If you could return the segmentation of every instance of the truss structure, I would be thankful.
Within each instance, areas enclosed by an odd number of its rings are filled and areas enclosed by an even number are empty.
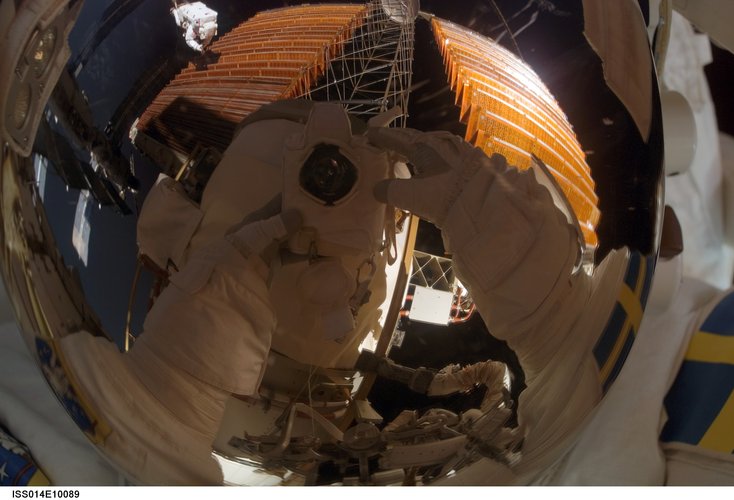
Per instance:
[[[343,45],[343,49],[328,60],[323,75],[315,84],[297,96],[315,100],[339,102],[352,114],[366,119],[397,106],[400,112],[395,125],[405,126],[411,80],[415,30],[413,16],[397,16],[386,1],[374,0],[369,3],[362,24]]]

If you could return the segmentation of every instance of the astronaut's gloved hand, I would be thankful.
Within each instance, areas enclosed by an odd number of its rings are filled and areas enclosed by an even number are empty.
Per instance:
[[[600,394],[598,371],[591,351],[596,331],[578,320],[587,305],[590,288],[588,275],[574,271],[580,249],[576,231],[555,203],[549,189],[538,182],[534,169],[521,170],[509,165],[501,155],[486,156],[482,151],[447,133],[422,133],[414,130],[380,129],[367,132],[370,143],[403,156],[414,166],[414,177],[407,180],[388,180],[375,188],[376,198],[429,220],[441,228],[445,249],[451,253],[455,274],[467,287],[483,319],[493,336],[506,342],[516,354],[525,376],[526,389],[522,393],[518,407],[518,420],[524,430],[523,460],[512,472],[530,477],[554,461],[558,452],[597,402]],[[437,376],[433,391],[441,390],[442,378]],[[488,380],[500,380],[491,375],[495,370],[490,365]],[[497,482],[509,481],[504,476],[487,480]]]
[[[195,40],[187,40],[186,42],[188,46],[192,48],[194,50],[200,53],[203,53],[204,49],[204,48],[200,43]]]
[[[411,212],[441,227],[446,252],[452,253],[456,272],[468,287],[491,331],[496,335],[507,340],[521,333],[542,304],[561,291],[562,276],[570,274],[578,252],[575,233],[545,187],[538,183],[532,170],[521,170],[508,165],[503,155],[495,154],[490,157],[457,136],[444,132],[422,132],[410,129],[380,129],[369,129],[367,136],[372,145],[399,153],[413,166],[414,176],[409,179],[394,179],[383,181],[375,187],[375,198]]]
[[[259,256],[267,265],[274,255],[280,243],[296,232],[301,226],[303,222],[300,212],[294,209],[290,209],[266,219],[233,226],[225,237],[245,257]]]
[[[374,128],[369,130],[367,136],[372,144],[383,149],[394,151],[405,158],[413,167],[413,177],[409,179],[393,179],[380,182],[375,189],[375,195],[378,200],[409,211],[433,223],[440,228],[443,227],[449,210],[469,182],[481,167],[500,171],[506,169],[507,163],[504,157],[498,154],[488,157],[480,150],[467,143],[457,136],[444,131],[426,132],[406,128],[400,129]]]

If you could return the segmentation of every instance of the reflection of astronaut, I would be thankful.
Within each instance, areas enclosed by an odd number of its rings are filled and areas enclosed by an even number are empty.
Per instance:
[[[371,142],[404,155],[418,169],[414,179],[390,181],[377,187],[377,197],[418,214],[442,228],[445,246],[452,254],[457,276],[466,284],[492,335],[506,341],[516,353],[525,373],[527,387],[520,397],[518,418],[524,437],[521,460],[511,468],[489,459],[482,459],[471,467],[482,471],[481,476],[468,478],[468,483],[505,483],[526,482],[550,464],[574,435],[584,418],[601,398],[597,367],[591,354],[594,342],[606,319],[592,311],[609,310],[609,301],[598,284],[614,280],[624,268],[625,259],[622,253],[613,253],[592,279],[585,272],[574,271],[580,252],[576,231],[556,207],[548,190],[539,184],[533,171],[519,172],[498,155],[488,158],[481,151],[446,133],[421,133],[410,130],[375,130],[369,134]]]
[[[268,148],[277,126],[297,133],[291,139],[272,146],[286,157],[285,169],[274,168],[273,173],[288,172],[290,158],[304,162],[299,174],[300,193],[286,181],[281,205],[268,204],[258,213],[260,221],[249,217],[226,236],[208,229],[207,215],[217,211],[203,197],[202,208],[207,210],[184,263],[147,317],[143,333],[130,353],[121,357],[109,343],[76,334],[61,341],[69,360],[114,431],[105,444],[106,452],[136,479],[146,483],[219,482],[222,478],[208,452],[229,394],[256,394],[270,347],[282,352],[292,343],[299,348],[285,353],[302,362],[331,366],[353,366],[359,342],[374,293],[355,299],[362,279],[378,291],[389,246],[381,244],[385,207],[371,199],[372,190],[378,201],[407,209],[443,228],[445,244],[453,253],[457,273],[470,290],[491,331],[517,351],[529,385],[520,400],[520,423],[525,431],[522,463],[512,471],[495,462],[494,482],[511,482],[544,468],[554,457],[553,451],[570,438],[584,417],[601,397],[597,367],[590,358],[592,344],[605,319],[595,317],[598,310],[608,310],[615,297],[592,297],[593,280],[581,272],[573,273],[580,252],[576,231],[556,207],[548,190],[535,180],[535,174],[510,168],[499,154],[490,158],[452,134],[398,129],[371,129],[365,136],[351,135],[345,113],[332,105],[315,105],[307,126],[278,119],[250,124],[256,157]],[[395,179],[386,162],[385,149],[408,160],[417,169],[413,179]],[[623,271],[624,259],[613,261],[599,272],[602,278]],[[318,283],[327,296],[317,308],[318,294],[309,295],[309,283]],[[290,233],[288,259],[273,251]],[[233,209],[219,191],[220,211]],[[361,273],[364,261],[375,261],[369,273]],[[336,212],[355,221],[345,225]],[[247,186],[235,186],[241,199]],[[228,168],[221,164],[214,176]]]
[[[455,475],[457,482],[483,484],[524,483],[542,480],[567,451],[604,393],[593,349],[608,319],[601,311],[611,311],[627,269],[627,251],[613,251],[591,276],[576,268],[580,250],[576,232],[532,171],[519,172],[498,155],[489,158],[457,137],[443,132],[424,133],[407,129],[370,129],[365,136],[347,133],[349,126],[331,105],[315,106],[307,126],[278,118],[247,124],[231,147],[235,163],[219,165],[207,189],[219,186],[215,197],[202,199],[203,216],[189,247],[174,258],[179,269],[145,321],[144,332],[130,353],[121,357],[109,343],[80,334],[62,339],[62,346],[74,370],[114,431],[105,444],[108,455],[138,481],[149,483],[215,483],[221,481],[220,470],[209,454],[229,393],[256,395],[270,348],[299,361],[326,367],[351,366],[358,341],[368,329],[359,319],[372,308],[351,300],[359,286],[355,271],[367,257],[384,266],[386,247],[377,243],[383,227],[377,223],[385,210],[363,194],[366,189],[379,201],[409,210],[441,227],[459,278],[466,284],[491,332],[515,350],[525,373],[527,387],[520,397],[518,419],[524,438],[521,460],[511,466],[485,457]],[[245,213],[236,207],[252,194],[268,201],[283,186],[283,173],[295,164],[303,166],[285,179],[283,194],[231,227]],[[414,165],[413,179],[395,179],[380,152],[388,150]],[[227,170],[241,171],[243,158],[263,175],[242,177],[254,185],[233,184]],[[316,308],[307,287],[298,284],[320,282],[329,298]],[[353,224],[324,223],[333,208],[356,218]],[[284,165],[269,163],[268,150],[287,160]],[[374,271],[369,286],[379,291],[380,272]],[[358,199],[359,212],[349,212],[349,201]],[[365,157],[376,170],[365,173]],[[349,234],[356,228],[374,228],[364,233]]]
[[[209,8],[202,2],[195,2],[180,4],[174,1],[174,6],[171,10],[177,25],[184,30],[184,37],[187,44],[193,49],[199,52],[203,52],[217,33],[217,13]]]

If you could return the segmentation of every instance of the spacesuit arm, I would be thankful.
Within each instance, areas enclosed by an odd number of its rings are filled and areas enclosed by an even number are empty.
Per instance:
[[[186,44],[193,49],[199,52],[203,52],[203,48],[202,44],[197,41],[197,37],[193,26],[190,22],[186,30],[185,36]]]
[[[526,428],[525,450],[530,456],[547,457],[549,448],[554,448],[573,432],[600,397],[596,371],[590,356],[593,333],[577,325],[588,299],[590,284],[586,273],[573,273],[580,251],[576,232],[555,204],[548,190],[537,182],[533,170],[521,171],[509,165],[501,155],[488,156],[457,137],[443,132],[424,133],[407,129],[375,129],[368,133],[371,143],[400,153],[414,166],[415,174],[410,180],[385,180],[374,189],[376,198],[426,218],[441,228],[446,250],[451,252],[456,273],[468,289],[492,335],[507,342],[516,354],[525,374],[527,387],[521,396],[518,419]]]
[[[83,332],[62,338],[61,347],[87,401],[93,402],[96,414],[112,429],[104,444],[104,452],[136,482],[148,484],[221,484],[221,471],[211,454],[211,447],[225,410],[225,402],[231,393],[251,395],[256,393],[266,365],[275,319],[267,285],[269,251],[300,224],[300,215],[286,213],[245,225],[195,252],[179,272],[171,276],[170,282],[146,317],[143,331],[129,352],[123,355],[109,341]]]
[[[532,171],[521,171],[509,165],[501,155],[487,156],[458,137],[444,132],[424,133],[408,129],[373,129],[369,134],[371,142],[404,155],[416,170],[413,178],[406,180],[389,180],[377,185],[375,194],[378,199],[415,213],[441,227],[446,250],[451,253],[458,276],[468,287],[492,335],[507,341],[517,353],[527,378],[543,370],[566,337],[559,330],[567,326],[550,319],[560,312],[558,308],[582,277],[572,274],[580,249],[575,231],[555,205],[549,191],[537,182]]]
[[[545,369],[549,362],[561,351],[567,350],[561,345],[568,341],[567,334],[572,325],[568,320],[579,313],[586,298],[577,299],[573,289],[582,287],[575,283],[586,276],[573,276],[572,272],[577,260],[579,248],[574,230],[555,206],[547,190],[536,182],[532,171],[521,171],[494,161],[491,168],[480,168],[448,212],[442,234],[446,247],[453,255],[454,268],[460,278],[467,286],[492,335],[506,341],[517,354],[528,381]],[[570,312],[568,299],[577,302]]]
[[[243,394],[255,394],[262,376],[275,324],[275,318],[266,281],[269,270],[268,264],[279,241],[300,226],[300,215],[296,212],[289,212],[264,220],[250,223],[193,254],[183,269],[169,278],[171,283],[161,295],[146,319],[143,334],[133,349],[134,353],[140,341],[169,364],[185,371],[193,377],[225,391]]]

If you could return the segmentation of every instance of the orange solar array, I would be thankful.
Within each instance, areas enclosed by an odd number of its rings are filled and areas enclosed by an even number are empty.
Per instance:
[[[341,52],[343,46],[362,23],[367,12],[366,5],[310,5],[291,7],[261,12],[212,44],[208,49],[209,57],[219,57],[217,61],[198,68],[193,62],[180,73],[159,93],[140,118],[138,128],[165,142],[171,147],[185,154],[189,153],[197,143],[224,150],[231,140],[234,127],[250,113],[266,103],[299,95],[309,88],[323,72],[329,59]]]
[[[522,169],[531,167],[531,153],[541,159],[553,174],[577,215],[588,247],[594,248],[599,244],[595,230],[599,219],[598,198],[594,191],[594,183],[583,152],[566,117],[553,97],[537,75],[526,64],[495,42],[458,25],[434,17],[432,24],[435,37],[443,56],[451,87],[456,93],[457,103],[461,104],[461,120],[467,124],[466,139],[489,153],[499,152],[508,158],[508,162]]]

